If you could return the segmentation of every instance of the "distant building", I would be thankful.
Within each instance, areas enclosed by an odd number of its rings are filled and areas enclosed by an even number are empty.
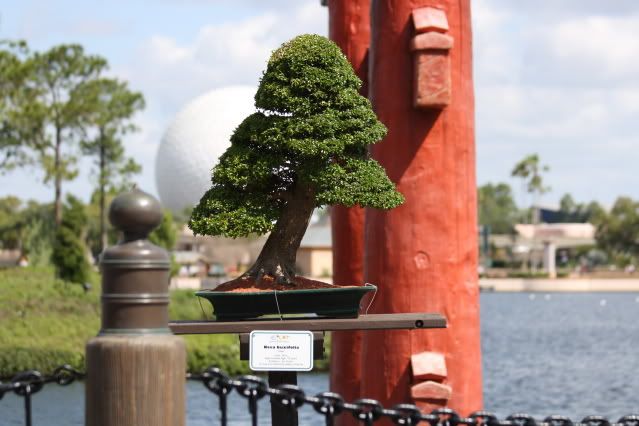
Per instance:
[[[213,275],[219,276],[223,272],[231,276],[238,275],[255,261],[262,247],[266,240],[266,236],[258,236],[251,238],[240,238],[234,239],[221,237],[201,236],[195,236],[188,227],[184,226],[179,233],[174,253],[176,261],[182,266],[197,265],[195,275],[202,277]],[[188,269],[182,272],[190,273]]]
[[[330,222],[309,226],[300,245],[297,255],[297,268],[300,275],[312,277],[332,277],[333,272],[332,239]]]
[[[179,233],[175,249],[173,253],[174,259],[180,266],[178,276],[173,279],[172,288],[200,288],[200,282],[209,287],[223,280],[240,275],[256,260],[266,240],[269,235],[234,239],[221,237],[201,236],[195,236],[189,228],[184,226]],[[309,277],[332,277],[332,255],[331,230],[330,223],[325,221],[309,226],[304,236],[297,254],[297,262],[296,266],[298,274]]]
[[[491,234],[489,237],[489,244],[493,247],[499,249],[511,249],[515,254],[522,253],[527,253],[532,250],[541,250],[545,242],[553,242],[558,249],[572,249],[585,246],[592,246],[596,244],[595,235],[596,228],[592,224],[584,223],[565,223],[563,224],[540,224],[536,225],[526,224],[521,224],[515,225],[515,234]]]
[[[21,250],[8,250],[0,249],[0,268],[5,267],[11,267],[18,266],[20,262],[21,258]]]
[[[559,255],[560,263],[564,263],[568,260],[570,253],[582,247],[590,247],[596,245],[595,235],[596,227],[589,223],[541,223],[536,225],[530,224],[518,224],[514,226],[515,233],[511,235],[489,235],[489,244],[493,250],[492,257],[493,261],[508,252],[512,260],[530,262],[534,265],[541,264],[550,277],[554,277],[556,273],[555,263]]]
[[[543,244],[543,242],[551,242],[555,244],[557,248],[573,248],[583,246],[591,246],[596,244],[595,237],[596,227],[589,223],[542,223],[537,225],[527,224],[519,224],[515,225],[516,236],[515,240],[517,244],[527,246],[531,248]]]

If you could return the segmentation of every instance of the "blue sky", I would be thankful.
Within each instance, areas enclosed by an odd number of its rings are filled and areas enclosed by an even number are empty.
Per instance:
[[[619,194],[639,198],[639,76],[639,2],[632,0],[599,1],[593,0],[472,0],[475,66],[478,183],[505,181],[513,185],[520,203],[528,201],[519,190],[520,185],[509,177],[513,165],[528,153],[539,153],[543,162],[551,167],[546,179],[552,190],[542,201],[552,205],[567,191],[578,201],[597,200],[609,206]],[[155,193],[154,166],[156,148],[173,115],[189,100],[211,89],[239,84],[255,85],[271,51],[287,39],[304,32],[327,34],[327,13],[318,0],[222,0],[94,1],[66,0],[0,0],[0,38],[25,38],[34,49],[44,49],[59,43],[78,42],[89,52],[107,57],[113,75],[129,80],[131,87],[144,93],[148,108],[136,118],[141,131],[126,138],[127,151],[144,166],[138,185]],[[52,199],[53,189],[44,185],[37,173],[31,170],[0,176],[0,196],[14,194],[43,201]],[[92,186],[88,164],[83,164],[80,177],[63,188],[87,200]]]

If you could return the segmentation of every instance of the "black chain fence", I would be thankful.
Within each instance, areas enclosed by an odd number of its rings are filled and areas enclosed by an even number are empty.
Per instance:
[[[464,418],[450,408],[441,408],[428,413],[421,412],[417,406],[410,404],[399,404],[389,408],[383,407],[378,401],[371,399],[360,399],[347,403],[338,393],[324,392],[311,396],[306,395],[300,387],[293,385],[281,385],[271,388],[264,379],[250,375],[231,378],[217,368],[210,368],[200,373],[188,373],[186,379],[200,382],[210,391],[217,396],[221,413],[220,424],[226,426],[228,415],[227,396],[234,391],[247,400],[248,411],[251,415],[252,425],[257,425],[258,417],[258,401],[266,397],[295,415],[298,409],[304,405],[311,405],[317,413],[325,418],[326,426],[332,426],[337,416],[351,415],[363,425],[371,425],[383,418],[390,419],[395,425],[466,426],[639,426],[639,414],[626,415],[614,422],[601,416],[588,416],[579,421],[574,421],[564,416],[554,415],[538,420],[527,414],[517,413],[502,419],[487,411],[477,411]],[[31,396],[41,390],[47,384],[55,383],[63,387],[84,378],[85,374],[77,371],[68,365],[59,366],[51,375],[42,375],[39,371],[32,370],[19,373],[7,381],[0,381],[0,401],[7,393],[12,392],[24,399],[25,425],[32,426],[31,405]]]
[[[76,381],[84,378],[85,374],[78,371],[66,364],[55,369],[51,375],[44,375],[35,370],[30,370],[19,373],[15,375],[8,381],[0,381],[0,399],[1,401],[6,393],[12,392],[24,398],[25,420],[25,425],[32,426],[32,417],[31,396],[41,390],[47,384],[55,383],[61,386],[66,386]]]

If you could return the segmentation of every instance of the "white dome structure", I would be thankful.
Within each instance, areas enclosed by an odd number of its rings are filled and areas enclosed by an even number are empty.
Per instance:
[[[243,119],[254,112],[254,96],[256,89],[251,87],[239,86],[213,90],[191,101],[179,112],[164,134],[157,153],[155,168],[156,185],[163,206],[179,214],[186,208],[194,206],[211,186],[211,170],[217,163],[218,158],[230,145],[230,136]]]

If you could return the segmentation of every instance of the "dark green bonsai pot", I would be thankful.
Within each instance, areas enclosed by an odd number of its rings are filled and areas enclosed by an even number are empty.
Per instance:
[[[197,291],[196,295],[209,301],[213,306],[214,314],[217,321],[231,321],[255,318],[265,315],[314,314],[321,317],[342,318],[357,318],[361,300],[364,295],[371,291],[376,291],[377,287],[373,285],[361,286],[309,289],[279,291],[237,292],[207,290]]]

